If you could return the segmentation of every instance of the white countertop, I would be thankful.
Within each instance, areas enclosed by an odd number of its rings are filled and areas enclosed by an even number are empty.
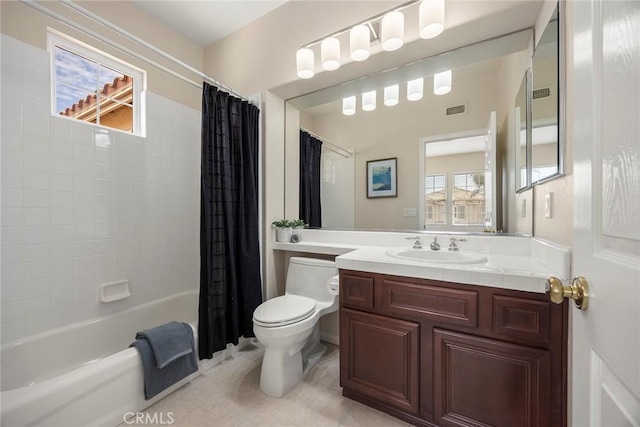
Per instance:
[[[506,236],[464,236],[467,240],[459,245],[461,254],[467,251],[480,253],[488,258],[486,262],[475,264],[442,264],[392,257],[386,254],[389,248],[405,247],[408,243],[405,239],[416,234],[348,231],[343,232],[316,230],[303,230],[301,234],[302,240],[298,243],[273,242],[273,249],[314,254],[336,255],[336,266],[341,269],[436,280],[540,293],[544,293],[546,279],[550,276],[555,276],[565,281],[569,280],[570,272],[570,251],[566,248],[530,237]],[[421,238],[426,251],[430,251],[428,243],[435,236],[422,233]],[[449,236],[438,235],[439,241],[443,243],[442,251],[446,251]]]
[[[489,261],[477,264],[439,264],[395,258],[386,254],[387,247],[364,247],[336,257],[336,264],[337,268],[400,276],[430,279],[516,290],[540,293],[545,293],[545,279],[552,274],[544,271],[544,267],[531,258],[522,256],[496,255],[485,254]]]

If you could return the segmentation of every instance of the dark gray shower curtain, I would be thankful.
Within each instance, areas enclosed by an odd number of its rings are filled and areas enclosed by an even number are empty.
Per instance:
[[[322,141],[314,137],[307,132],[300,130],[300,150],[299,173],[299,218],[303,220],[311,227],[321,227],[321,185],[320,187],[321,172],[320,168]]]
[[[239,336],[253,337],[252,313],[262,301],[261,288],[258,219],[258,121],[259,111],[257,107],[221,91],[214,86],[204,83],[202,109],[201,219],[201,254],[198,341],[200,359],[211,358],[214,352],[224,349],[228,343],[238,344]]]

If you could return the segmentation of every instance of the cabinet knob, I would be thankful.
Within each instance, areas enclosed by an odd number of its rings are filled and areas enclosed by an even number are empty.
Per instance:
[[[584,277],[578,276],[573,279],[571,285],[567,286],[563,285],[560,279],[552,276],[546,280],[546,294],[549,295],[550,301],[556,304],[561,304],[565,298],[573,299],[577,309],[586,310],[588,306],[589,290],[587,281]]]

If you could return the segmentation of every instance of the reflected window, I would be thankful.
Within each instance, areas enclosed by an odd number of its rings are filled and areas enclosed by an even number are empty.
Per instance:
[[[454,214],[452,220],[453,225],[483,225],[486,217],[485,184],[485,172],[474,172],[470,173],[454,173],[453,206]]]
[[[425,178],[425,224],[447,224],[446,217],[447,194],[446,185],[446,175],[427,175]]]

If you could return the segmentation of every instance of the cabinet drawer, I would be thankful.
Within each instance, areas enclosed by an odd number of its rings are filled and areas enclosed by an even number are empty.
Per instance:
[[[493,324],[492,328],[494,333],[521,339],[525,339],[545,344],[549,344],[549,331],[550,327],[549,323],[550,311],[549,303],[545,301],[530,300],[522,298],[510,297],[498,295],[493,295]]]
[[[406,315],[470,327],[477,327],[478,321],[478,292],[406,283],[389,280],[385,280],[383,284],[383,310],[388,313],[399,315]]]
[[[340,277],[340,285],[341,283],[340,295],[341,301],[344,306],[349,306],[355,308],[373,309],[374,303],[374,279],[371,277],[364,277],[342,274]]]

